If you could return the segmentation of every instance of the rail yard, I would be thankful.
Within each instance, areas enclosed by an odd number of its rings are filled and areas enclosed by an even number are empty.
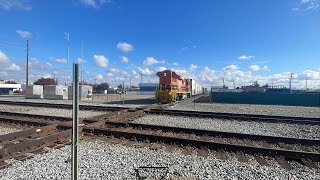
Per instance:
[[[79,179],[141,179],[145,178],[162,179],[294,179],[320,179],[320,133],[320,109],[316,107],[308,107],[264,105],[228,104],[208,103],[209,96],[199,95],[171,104],[161,104],[153,103],[147,97],[128,96],[130,103],[120,104],[116,101],[105,104],[100,101],[81,101],[80,113],[81,140],[79,146]],[[26,99],[22,97],[0,97],[0,149],[0,179],[68,179],[70,175],[70,144],[72,113],[72,106],[69,100],[61,101]]]

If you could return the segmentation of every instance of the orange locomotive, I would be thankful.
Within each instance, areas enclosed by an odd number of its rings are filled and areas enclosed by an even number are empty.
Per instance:
[[[166,70],[159,72],[156,74],[159,78],[159,90],[157,91],[155,96],[157,100],[161,103],[169,103],[177,101],[191,96],[191,90],[190,81],[189,79],[185,79],[182,75],[170,70]]]

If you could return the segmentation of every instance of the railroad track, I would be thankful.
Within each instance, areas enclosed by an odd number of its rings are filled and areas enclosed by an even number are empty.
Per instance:
[[[272,122],[276,123],[279,122],[288,123],[309,124],[319,125],[320,123],[320,118],[297,117],[283,116],[272,116],[264,115],[246,114],[224,113],[213,112],[193,111],[178,110],[160,109],[151,109],[145,112],[149,114],[168,115],[179,116],[194,117],[207,118],[224,119],[228,119],[246,121],[257,121]]]
[[[194,117],[206,118],[221,119],[228,119],[246,121],[250,121],[271,122],[275,123],[279,122],[288,123],[305,124],[320,125],[320,118],[297,117],[287,116],[273,116],[263,115],[247,114],[225,113],[212,112],[194,111],[177,110],[163,109],[167,106],[170,106],[170,104],[166,105],[158,105],[154,104],[150,106],[144,106],[139,108],[117,107],[98,106],[90,105],[80,105],[80,110],[87,110],[102,111],[123,112],[140,110],[144,110],[144,113],[150,114],[165,115],[183,116]],[[72,104],[55,104],[43,103],[27,102],[5,101],[0,101],[0,104],[16,105],[23,106],[44,107],[51,108],[72,109]]]
[[[275,157],[279,164],[286,168],[292,168],[287,161],[293,160],[313,168],[317,168],[317,163],[320,162],[320,139],[305,139],[267,136],[235,133],[212,131],[164,126],[151,125],[134,123],[120,122],[109,122],[107,121],[104,127],[98,128],[83,128],[84,134],[104,135],[117,138],[125,138],[134,142],[164,143],[170,146],[175,145],[179,147],[188,146],[196,148],[201,151],[210,150],[229,152],[236,153],[239,160],[242,161],[248,161],[244,154],[254,155],[255,159],[262,165],[267,165],[267,163],[261,156]]]
[[[18,160],[23,160],[32,157],[34,154],[46,152],[45,147],[60,148],[67,144],[70,144],[72,118],[59,117],[53,116],[46,116],[29,114],[5,112],[0,112],[0,123],[6,123],[24,125],[28,126],[21,131],[0,136],[0,169],[5,168],[11,165],[5,162],[5,159],[14,158]],[[147,106],[137,109],[133,108],[129,109],[124,109],[116,111],[111,111],[106,114],[87,119],[79,119],[79,131],[81,133],[84,125],[86,128],[99,127],[103,126],[105,121],[123,121],[142,116],[144,115],[144,111],[152,106]]]
[[[143,143],[148,146],[153,143],[160,144],[164,143],[168,148],[177,147],[187,147],[196,148],[202,154],[208,154],[209,150],[213,150],[217,155],[223,157],[225,152],[234,152],[240,161],[248,161],[246,155],[253,155],[259,164],[265,165],[269,164],[264,160],[263,156],[275,157],[279,164],[286,168],[292,168],[288,162],[293,160],[310,167],[317,168],[320,161],[320,139],[303,139],[279,137],[255,135],[214,131],[161,126],[126,122],[134,118],[143,116],[146,109],[133,109],[119,113],[112,112],[108,115],[102,115],[92,118],[82,119],[80,123],[82,123],[80,130],[84,135],[97,136],[103,135],[120,139],[125,138],[130,142],[129,144]],[[70,139],[71,131],[71,118],[65,118],[61,119],[51,116],[45,116],[42,118],[38,115],[35,116],[16,113],[11,114],[3,112],[0,115],[0,121],[19,124],[28,124],[42,128],[55,127],[52,133],[45,134],[44,139],[40,140],[32,138],[40,136],[39,134],[31,135],[25,131],[30,131],[34,133],[41,133],[45,130],[28,130],[2,136],[0,136],[0,143],[13,141],[8,137],[15,138],[15,141],[24,140],[21,144],[17,143],[20,148],[10,148],[6,146],[0,150],[0,159],[3,160],[17,154],[16,152],[24,153],[37,151],[43,147],[66,143],[66,139]]]
[[[27,102],[9,101],[0,101],[0,104],[13,105],[22,106],[41,107],[51,108],[68,109],[72,109],[72,104],[65,104],[45,103],[31,102]],[[123,107],[116,107],[98,106],[84,105],[80,105],[79,108],[80,110],[84,110],[103,111],[114,111],[127,110],[131,108]]]

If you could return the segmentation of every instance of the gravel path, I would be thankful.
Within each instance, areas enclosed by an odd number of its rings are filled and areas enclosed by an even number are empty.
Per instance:
[[[242,104],[237,104],[215,103],[196,103],[194,108],[193,98],[189,98],[179,102],[174,106],[170,109],[181,110],[193,110],[198,111],[221,112],[227,113],[254,114],[268,115],[289,116],[312,117],[320,118],[320,107],[312,107],[292,106],[288,106],[268,105],[264,105]]]
[[[31,114],[42,115],[54,116],[63,117],[72,117],[72,110],[66,109],[49,108],[37,107],[22,106],[8,105],[4,105],[0,104],[0,111],[12,112],[21,113]],[[85,118],[100,115],[105,113],[106,112],[92,111],[81,111],[83,110],[79,111],[79,118]]]
[[[290,170],[284,169],[277,164],[272,158],[267,160],[273,166],[260,166],[255,160],[250,159],[249,163],[242,163],[236,160],[234,156],[225,160],[216,159],[211,153],[207,158],[191,155],[183,155],[179,152],[173,153],[169,153],[163,150],[154,151],[146,148],[140,148],[126,147],[119,145],[114,145],[100,141],[90,142],[92,141],[81,141],[79,148],[79,179],[135,179],[135,173],[134,169],[140,166],[166,166],[170,169],[165,179],[181,179],[185,178],[194,179],[288,179],[289,176],[292,179],[320,179],[320,173],[319,169],[310,169],[299,164],[291,164],[297,168]],[[18,161],[10,160],[10,162],[14,162],[13,166],[0,171],[0,179],[6,180],[9,179],[70,179],[70,163],[64,162],[70,155],[70,146],[59,149],[53,149],[48,153],[41,155],[37,155],[33,158],[22,162]],[[158,171],[157,175],[162,175]]]
[[[179,127],[200,129],[221,131],[241,133],[263,135],[278,136],[300,138],[305,138],[320,139],[320,125],[305,125],[297,124],[275,123],[262,122],[250,121],[226,120],[220,119],[200,118],[182,117],[177,116],[157,115],[146,115],[134,121],[134,122],[139,123],[158,125]]]

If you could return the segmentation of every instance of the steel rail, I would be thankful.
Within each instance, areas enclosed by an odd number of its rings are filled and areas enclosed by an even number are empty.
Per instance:
[[[320,162],[320,153],[314,152],[308,152],[289,150],[273,148],[266,148],[250,146],[243,145],[239,145],[223,143],[209,141],[188,139],[184,138],[156,135],[144,133],[116,130],[104,128],[93,128],[95,129],[89,128],[83,128],[83,132],[98,135],[115,136],[113,137],[119,138],[134,139],[140,141],[148,140],[149,142],[153,143],[159,142],[169,144],[177,144],[183,146],[191,146],[199,148],[206,148],[215,150],[219,150],[221,149],[225,151],[232,152],[242,152],[248,154],[257,155],[261,155],[273,157],[285,157],[286,159],[297,160],[301,161],[302,159],[306,159],[315,162]]]
[[[256,141],[264,141],[270,143],[282,143],[291,144],[310,145],[308,146],[313,145],[320,146],[320,139],[314,139],[292,138],[288,137],[270,136],[262,135],[248,134],[238,133],[219,131],[207,130],[197,129],[185,128],[177,127],[165,126],[153,125],[136,123],[116,122],[112,122],[108,121],[104,123],[108,126],[115,127],[131,127],[135,129],[145,129],[153,131],[160,130],[164,132],[183,133],[199,135],[200,136],[207,136],[216,137],[231,138],[242,139],[242,140],[246,139]]]
[[[14,105],[21,106],[25,106],[40,107],[53,108],[72,109],[72,104],[55,104],[47,103],[31,102],[27,102],[9,101],[0,101],[0,104]],[[131,108],[123,107],[111,107],[103,106],[85,105],[80,105],[80,110],[85,110],[104,111],[117,111],[122,110],[129,109]]]
[[[158,109],[150,109],[149,111],[145,111],[145,113],[152,114],[171,115],[180,116],[197,117],[206,118],[227,119],[239,120],[248,121],[259,121],[272,122],[279,123],[277,122],[292,123],[307,124],[320,125],[320,118],[299,117],[281,116],[255,115],[257,114],[246,114],[224,113],[211,112],[197,111],[190,111],[178,110]]]

